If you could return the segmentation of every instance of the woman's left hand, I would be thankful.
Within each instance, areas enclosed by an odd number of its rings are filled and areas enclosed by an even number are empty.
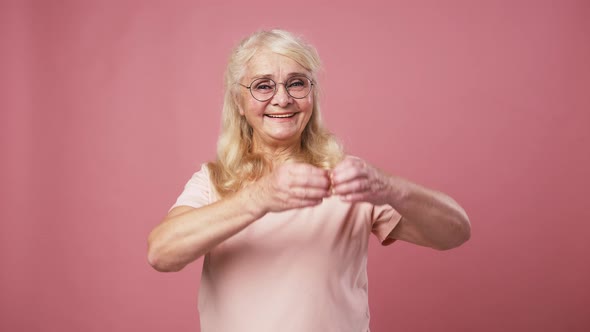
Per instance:
[[[375,205],[388,204],[398,211],[403,217],[391,233],[390,237],[396,239],[434,248],[444,250],[456,247],[468,240],[470,236],[470,222],[464,210],[450,197],[440,192],[426,188],[399,177],[388,175],[373,167],[361,159],[354,157],[347,157],[333,169],[331,174],[333,194],[340,196],[343,201],[350,202],[366,201]]]
[[[332,171],[331,175],[332,185],[332,194],[340,196],[343,201],[351,202],[364,201],[377,205],[386,204],[391,194],[391,178],[379,170],[370,165],[363,160],[357,157],[347,156],[344,160],[337,165]]]

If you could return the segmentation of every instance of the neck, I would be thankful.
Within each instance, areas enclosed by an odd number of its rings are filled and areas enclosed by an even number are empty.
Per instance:
[[[255,139],[253,142],[253,147],[252,151],[256,153],[262,154],[267,160],[271,162],[273,168],[295,157],[299,156],[301,149],[301,140],[299,139],[293,142],[285,143],[278,143],[270,144],[266,142],[261,142]]]

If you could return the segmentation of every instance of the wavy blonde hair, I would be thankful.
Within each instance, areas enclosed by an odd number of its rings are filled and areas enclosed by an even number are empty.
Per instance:
[[[218,141],[216,161],[208,164],[212,182],[219,195],[223,196],[237,191],[246,185],[258,179],[271,170],[271,164],[263,154],[252,152],[253,140],[253,129],[239,112],[238,104],[240,100],[239,82],[245,77],[248,62],[257,54],[262,51],[268,51],[288,57],[294,60],[311,73],[314,84],[313,92],[313,105],[311,117],[302,133],[300,150],[297,155],[291,156],[291,159],[326,169],[333,168],[343,157],[342,147],[333,135],[323,126],[320,115],[319,96],[319,86],[317,78],[317,74],[321,67],[319,56],[315,48],[287,31],[277,29],[269,31],[259,31],[244,39],[232,52],[227,66],[224,79],[225,87],[224,101],[222,113],[222,130]]]

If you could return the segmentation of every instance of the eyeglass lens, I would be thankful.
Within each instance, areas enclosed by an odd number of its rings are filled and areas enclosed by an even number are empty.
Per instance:
[[[267,100],[273,97],[277,88],[277,84],[271,78],[261,78],[253,81],[250,86],[250,90],[254,98],[261,101]],[[310,93],[312,84],[307,77],[291,77],[284,84],[288,94],[292,97],[298,99],[304,98]]]

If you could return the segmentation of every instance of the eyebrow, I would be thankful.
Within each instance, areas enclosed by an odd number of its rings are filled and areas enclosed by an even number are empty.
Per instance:
[[[271,79],[275,76],[271,74],[259,74],[261,75],[256,75],[250,78],[253,80],[259,79],[262,78],[271,78]],[[288,74],[287,73],[287,78],[289,78],[297,76],[303,76],[308,77],[308,74],[300,72],[293,72]]]

